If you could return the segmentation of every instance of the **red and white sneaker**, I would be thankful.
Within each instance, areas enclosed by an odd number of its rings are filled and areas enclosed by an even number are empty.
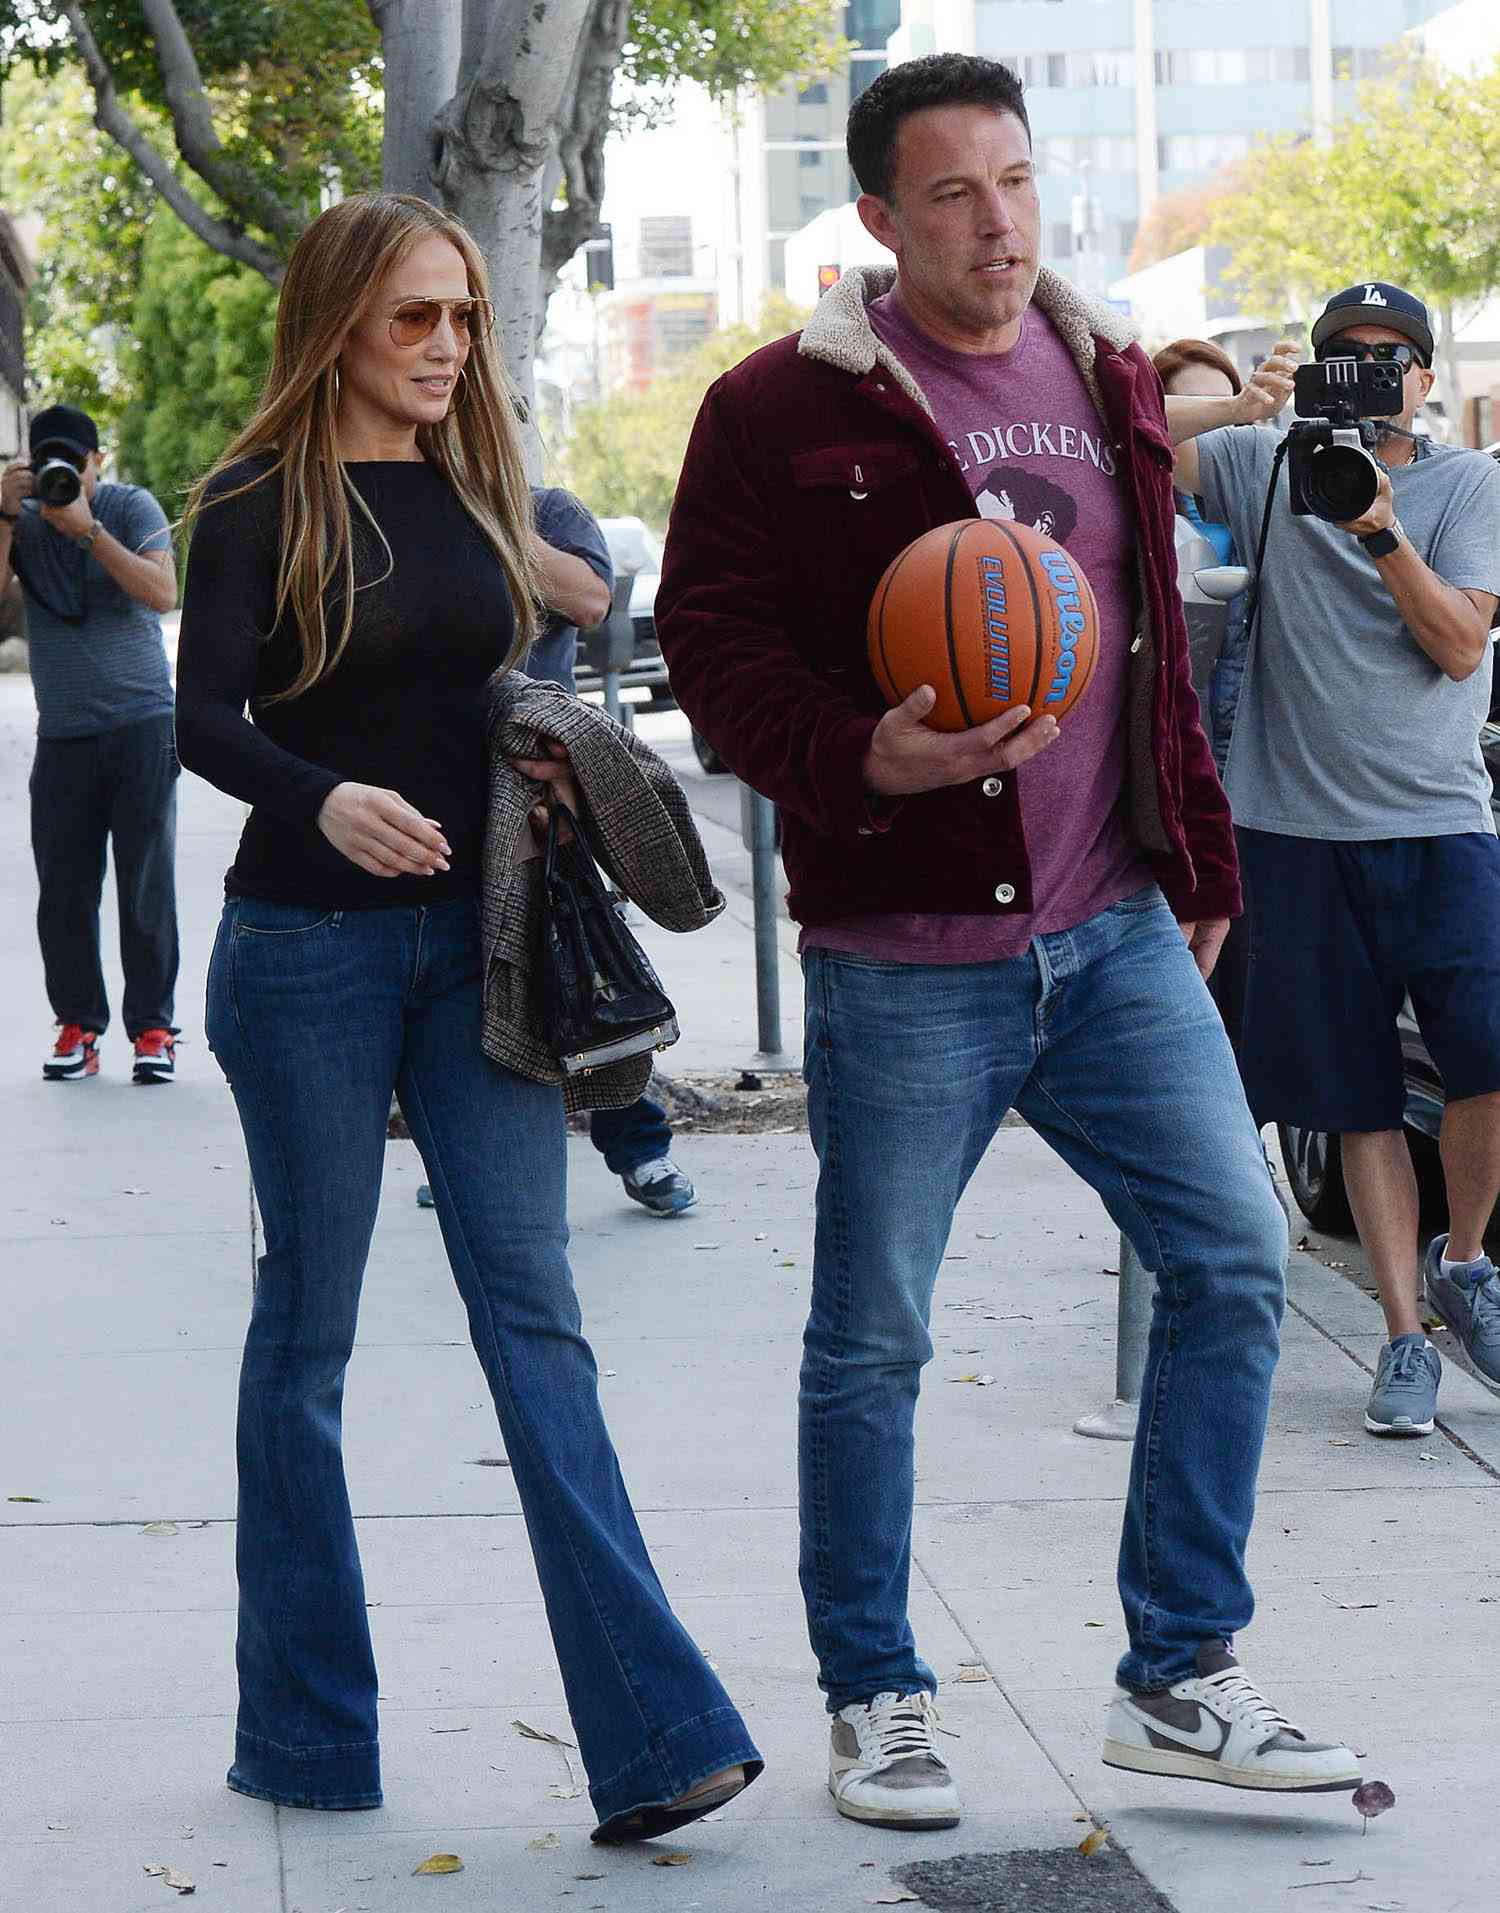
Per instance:
[[[60,1025],[55,1045],[42,1066],[44,1079],[60,1081],[97,1076],[99,1064],[97,1033],[73,1024]]]
[[[172,1080],[175,1067],[175,1039],[171,1029],[158,1027],[142,1031],[134,1040],[133,1080],[139,1084],[159,1083]]]

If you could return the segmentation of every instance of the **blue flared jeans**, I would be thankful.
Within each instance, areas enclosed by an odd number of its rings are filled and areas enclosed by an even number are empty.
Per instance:
[[[375,1225],[392,1091],[397,1092],[433,1191],[443,1238],[513,1469],[592,1800],[601,1820],[673,1799],[713,1771],[760,1759],[733,1704],[670,1608],[641,1538],[604,1422],[567,1258],[565,1126],[561,1092],[500,1069],[481,1053],[481,950],[475,901],[342,912],[240,898],[227,902],[210,966],[207,1031],[239,1110],[265,1233],[240,1381],[238,1432],[239,1711],[232,1788],[296,1807],[354,1808],[380,1805],[376,1673],[341,1449],[341,1403],[366,1258]]]
[[[1287,1231],[1221,1020],[1161,892],[1154,885],[1069,931],[1042,935],[1017,959],[964,966],[908,965],[815,949],[806,956],[806,1059],[811,1133],[820,1164],[812,1307],[805,1334],[800,1403],[801,1575],[811,1638],[830,1712],[883,1691],[934,1690],[934,1677],[918,1656],[907,1613],[914,1489],[913,1423],[922,1366],[932,1357],[929,1311],[956,1204],[1006,1112],[1013,1107],[1097,1191],[1157,1282],[1118,1572],[1129,1645],[1118,1675],[1132,1689],[1158,1689],[1191,1674],[1200,1641],[1231,1638],[1250,1621],[1253,1603],[1244,1565],[1283,1307]]]

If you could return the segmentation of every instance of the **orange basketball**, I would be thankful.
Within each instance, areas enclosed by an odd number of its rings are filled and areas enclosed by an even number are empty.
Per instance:
[[[957,732],[992,719],[1018,704],[1060,717],[1074,704],[1089,682],[1097,656],[1099,620],[1094,593],[1076,560],[1056,541],[1023,524],[1000,520],[968,519],[929,530],[911,543],[889,564],[872,599],[867,622],[869,661],[884,695],[895,706],[923,683],[934,686],[938,700],[926,721],[936,729]]]

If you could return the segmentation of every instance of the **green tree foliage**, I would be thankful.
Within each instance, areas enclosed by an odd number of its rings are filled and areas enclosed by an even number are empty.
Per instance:
[[[34,393],[40,397],[65,396],[89,410],[106,430],[112,428],[128,398],[114,345],[130,318],[138,284],[141,248],[155,198],[119,149],[92,125],[90,93],[81,76],[69,68],[47,77],[21,66],[6,81],[0,118],[0,201],[13,216],[30,215],[42,221],[35,245],[37,259],[27,318],[27,359]]]
[[[676,371],[657,377],[645,391],[613,394],[575,410],[571,435],[561,454],[562,481],[598,516],[637,515],[657,531],[665,528],[692,425],[705,392],[718,377],[756,349],[798,329],[808,315],[781,297],[768,299],[759,324],[726,328],[710,336]]]
[[[809,81],[828,71],[849,45],[832,31],[827,0],[648,0],[634,9],[621,65],[621,76],[632,88],[668,90],[685,78],[695,80],[721,101],[748,87],[775,88],[791,77]]]
[[[1232,249],[1230,277],[1260,310],[1306,323],[1333,290],[1363,279],[1382,279],[1405,286],[1429,302],[1437,321],[1441,385],[1456,391],[1455,331],[1500,285],[1500,65],[1476,75],[1447,75],[1429,64],[1410,62],[1361,89],[1359,114],[1339,124],[1327,146],[1281,142],[1258,148],[1243,172],[1241,190],[1221,204],[1210,237]]]
[[[172,518],[180,513],[188,486],[204,472],[252,413],[269,364],[273,339],[276,292],[259,273],[213,253],[165,212],[152,222],[143,246],[139,287],[132,312],[128,403],[120,422],[120,462],[129,476],[152,491]]]

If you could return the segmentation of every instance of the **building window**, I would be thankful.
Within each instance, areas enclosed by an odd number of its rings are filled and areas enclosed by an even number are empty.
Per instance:
[[[1370,47],[1335,46],[1332,50],[1332,71],[1336,78],[1360,81],[1379,78],[1391,71],[1392,57],[1389,48]]]
[[[1308,47],[1157,49],[1155,56],[1155,82],[1162,86],[1202,86],[1280,83],[1307,83],[1310,78],[1310,57]]]
[[[809,105],[827,105],[829,97],[827,83],[817,82],[799,89],[797,96],[799,103]]]
[[[799,164],[804,169],[816,167],[823,156],[818,150],[804,150],[799,155]]]
[[[1127,86],[1133,84],[1133,54],[1128,50],[1087,50],[1049,53],[1027,53],[1005,56],[1004,62],[1026,86],[1035,90]]]
[[[886,43],[901,25],[901,0],[851,0],[845,8],[844,35],[859,48],[884,50]]]
[[[1097,172],[1133,173],[1136,163],[1136,145],[1134,139],[1125,136],[1103,137],[1046,136],[1036,140],[1034,147],[1035,163],[1039,173],[1074,175],[1085,168]]]
[[[1246,134],[1182,134],[1161,137],[1158,141],[1158,165],[1163,172],[1211,172],[1242,159],[1248,154],[1250,142]]]

